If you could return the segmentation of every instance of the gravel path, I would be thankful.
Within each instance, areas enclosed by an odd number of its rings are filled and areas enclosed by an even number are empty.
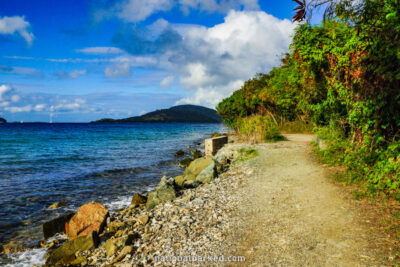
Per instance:
[[[299,135],[287,135],[288,141],[276,143],[256,145],[259,156],[246,162],[247,166],[254,170],[254,174],[245,178],[242,187],[235,194],[240,200],[237,214],[239,218],[229,242],[237,245],[228,253],[232,255],[242,255],[246,257],[246,261],[242,266],[388,266],[393,265],[390,261],[393,257],[379,245],[381,240],[385,238],[384,234],[376,232],[365,225],[360,210],[351,199],[346,198],[341,188],[331,183],[322,166],[313,160],[310,143],[313,136]]]
[[[313,159],[310,143],[313,137],[305,135],[286,135],[288,141],[255,145],[235,143],[227,145],[219,151],[216,157],[225,157],[234,160],[229,169],[209,184],[205,184],[193,189],[184,190],[180,196],[174,200],[157,206],[152,210],[142,208],[128,208],[112,215],[100,246],[96,249],[78,254],[84,258],[82,266],[201,266],[393,266],[394,253],[389,250],[387,245],[387,235],[378,231],[376,226],[366,223],[367,218],[357,202],[351,199],[341,187],[333,184],[326,172],[326,168]],[[119,240],[128,235],[137,236],[132,244],[107,254],[107,243],[111,234],[113,241]],[[257,157],[242,156],[254,148],[258,153]]]

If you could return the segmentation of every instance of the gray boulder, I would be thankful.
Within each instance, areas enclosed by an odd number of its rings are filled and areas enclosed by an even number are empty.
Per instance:
[[[85,236],[81,236],[69,241],[68,241],[61,246],[54,250],[48,251],[48,257],[45,266],[55,266],[62,265],[60,266],[68,265],[72,262],[76,260],[75,256],[76,252],[88,250],[97,247],[99,240],[96,232],[92,231],[91,233]]]
[[[161,180],[157,188],[153,191],[148,194],[147,199],[146,207],[149,209],[153,208],[159,204],[176,198],[176,194],[175,183],[174,179],[172,178],[167,179],[165,175]]]
[[[214,161],[213,160],[211,164],[210,164],[199,173],[196,177],[196,181],[198,181],[204,183],[209,183],[213,181],[215,179],[216,175],[216,165]]]

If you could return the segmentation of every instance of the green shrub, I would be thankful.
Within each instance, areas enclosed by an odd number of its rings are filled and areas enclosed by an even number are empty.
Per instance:
[[[280,135],[278,126],[267,116],[253,116],[249,117],[241,118],[236,122],[239,134],[247,140],[254,143],[263,142],[282,140],[283,137]]]
[[[241,88],[217,105],[217,110],[227,124],[251,141],[256,142],[280,139],[279,130],[293,132],[301,132],[309,129],[298,124],[298,121],[308,121],[310,125],[317,125],[318,135],[326,140],[327,149],[318,152],[323,158],[325,162],[346,167],[348,180],[362,184],[368,194],[381,193],[400,198],[400,169],[399,165],[400,149],[400,9],[399,0],[361,0],[359,1],[327,1],[335,4],[326,13],[331,15],[320,25],[311,25],[303,22],[296,28],[290,47],[290,52],[283,57],[281,66],[274,68],[266,74],[258,74],[253,78],[245,82]]]

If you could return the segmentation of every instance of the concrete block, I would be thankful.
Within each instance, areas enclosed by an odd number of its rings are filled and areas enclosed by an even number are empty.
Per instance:
[[[205,140],[205,156],[207,157],[211,157],[215,155],[219,149],[223,147],[224,145],[228,143],[228,137],[226,136],[219,136],[221,137],[210,138]]]

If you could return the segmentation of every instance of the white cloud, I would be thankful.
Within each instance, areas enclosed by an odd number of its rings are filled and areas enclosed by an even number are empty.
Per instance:
[[[41,71],[38,70],[33,68],[19,67],[13,67],[4,65],[0,65],[0,73],[15,74],[19,75],[32,76],[39,76],[42,74]]]
[[[88,72],[85,70],[73,70],[69,72],[61,71],[56,73],[56,77],[57,76],[61,79],[75,79],[86,74]]]
[[[46,106],[45,104],[37,104],[36,106],[35,104],[34,110],[38,112],[43,110],[47,107]]]
[[[110,78],[121,77],[129,77],[131,74],[130,66],[129,63],[122,63],[112,66],[108,67],[104,70],[104,74],[105,76]]]
[[[240,9],[249,10],[259,10],[258,0],[224,0],[220,1],[212,0],[179,0],[179,5],[181,9],[185,14],[189,14],[190,10],[191,9],[203,11],[210,12],[226,13],[231,10],[242,10]]]
[[[258,0],[219,0],[221,1],[213,0],[148,0],[144,1],[140,0],[126,0],[117,4],[112,10],[115,15],[126,22],[132,22],[134,23],[146,20],[149,17],[154,14],[171,10],[175,6],[179,7],[184,14],[189,15],[191,10],[197,10],[212,13],[216,12],[224,14],[228,13],[231,10],[259,10]]]
[[[88,48],[79,49],[75,51],[79,53],[90,54],[120,54],[124,52],[120,48],[114,47],[86,47]]]
[[[160,86],[163,87],[170,87],[173,82],[175,78],[175,76],[171,75],[166,77],[160,82]]]
[[[29,30],[30,26],[29,22],[25,20],[25,16],[15,16],[11,17],[5,16],[1,18],[0,19],[0,34],[4,34],[11,35],[17,33],[23,38],[24,38],[28,45],[31,45],[33,41],[34,37],[33,33]]]
[[[218,82],[218,76],[208,72],[207,67],[202,63],[196,62],[198,63],[190,63],[185,66],[186,73],[180,78],[180,82],[184,85],[195,88],[196,87],[202,86],[215,83]]]
[[[0,85],[0,101],[3,101],[4,99],[4,97],[6,93],[11,91],[11,87],[8,85],[2,84],[4,85]]]
[[[0,107],[5,107],[9,105],[10,103],[6,101],[2,102],[0,102]]]
[[[12,113],[27,112],[33,111],[32,110],[32,105],[26,105],[28,106],[23,106],[19,107],[15,106],[7,107],[4,108],[5,111],[8,111]]]
[[[87,71],[85,70],[74,70],[70,72],[69,75],[70,78],[74,79],[80,76],[85,75]]]
[[[181,100],[182,103],[195,103],[213,107],[223,98],[228,96],[235,90],[239,89],[245,80],[254,77],[255,73],[266,72],[280,64],[280,58],[288,49],[295,24],[286,19],[282,20],[260,11],[231,11],[225,18],[224,22],[209,28],[196,26],[190,27],[182,27],[178,25],[170,24],[170,26],[181,34],[183,41],[180,49],[167,51],[160,55],[161,64],[179,78],[181,85],[186,89],[194,92],[194,97]]]
[[[242,80],[237,80],[222,86],[209,86],[197,88],[194,93],[194,97],[189,97],[178,100],[175,104],[177,105],[182,104],[186,104],[205,105],[213,108],[224,98],[230,94],[234,90],[239,88],[243,85],[244,81]]]
[[[125,21],[130,22],[139,22],[144,20],[151,15],[158,12],[163,11],[167,11],[171,9],[174,4],[174,0],[148,0],[144,1],[140,0],[128,0],[130,1],[125,1],[120,4],[116,7],[117,12],[117,16]]]
[[[50,111],[53,112],[65,112],[82,110],[86,102],[85,100],[78,98],[72,101],[65,99],[60,100],[58,104],[50,106]]]
[[[13,102],[17,102],[21,99],[19,95],[14,95],[11,97],[11,101]]]

